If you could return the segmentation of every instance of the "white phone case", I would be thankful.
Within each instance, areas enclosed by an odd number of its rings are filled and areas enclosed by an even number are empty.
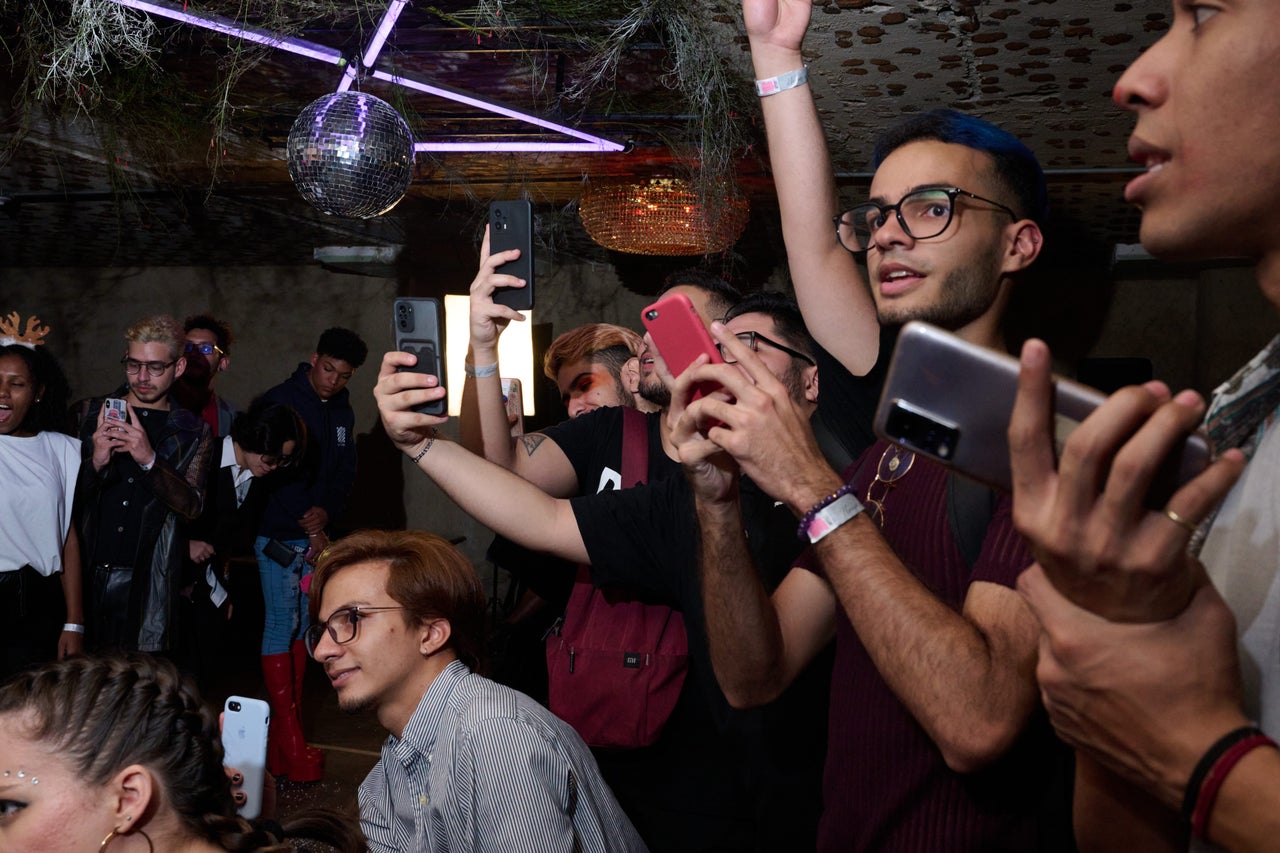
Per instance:
[[[222,731],[222,742],[224,750],[224,766],[236,769],[242,776],[246,802],[236,810],[241,816],[250,819],[258,817],[261,812],[270,712],[268,704],[264,701],[238,696],[229,696],[225,703]]]

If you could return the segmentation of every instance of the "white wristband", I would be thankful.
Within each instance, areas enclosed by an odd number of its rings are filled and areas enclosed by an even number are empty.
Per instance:
[[[152,459],[149,463],[139,466],[144,473],[150,471],[154,467],[157,457],[154,453]]]
[[[810,543],[816,543],[842,525],[864,511],[865,507],[853,494],[846,493],[829,504],[816,514],[808,526],[807,532]]]
[[[62,628],[62,632],[68,632],[80,634],[85,634],[85,626],[81,624],[71,623],[66,623]]]
[[[488,365],[477,366],[464,362],[464,372],[466,376],[473,378],[483,378],[492,377],[496,375],[498,371],[498,365],[496,362]]]
[[[755,81],[757,96],[764,97],[804,85],[807,81],[807,65],[798,69],[780,74],[770,78]]]

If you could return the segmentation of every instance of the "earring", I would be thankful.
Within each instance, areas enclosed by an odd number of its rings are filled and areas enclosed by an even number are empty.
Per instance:
[[[113,828],[104,838],[99,847],[99,853],[102,853],[114,838],[124,835]],[[149,853],[154,853],[154,847],[148,834],[140,829],[136,831],[142,835],[148,846]],[[125,819],[132,820],[131,816]]]

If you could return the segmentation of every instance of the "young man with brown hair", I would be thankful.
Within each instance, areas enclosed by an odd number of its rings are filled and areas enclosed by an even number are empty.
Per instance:
[[[602,779],[588,748],[571,728],[528,697],[476,674],[483,655],[486,605],[479,579],[463,555],[443,538],[424,532],[362,531],[330,545],[315,570],[310,593],[312,623],[305,636],[309,651],[324,667],[344,711],[373,710],[389,734],[379,761],[359,788],[361,825],[372,851],[493,851],[532,850],[641,851],[646,849]]]

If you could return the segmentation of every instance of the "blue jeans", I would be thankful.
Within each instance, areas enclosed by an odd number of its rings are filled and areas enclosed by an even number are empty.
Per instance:
[[[308,539],[278,540],[296,550],[296,557],[286,568],[265,555],[263,549],[269,539],[265,537],[257,537],[254,548],[258,563],[265,608],[265,619],[261,651],[263,656],[288,652],[293,640],[301,638],[309,625],[308,598],[300,589],[301,578],[311,574],[313,567],[303,559],[308,546]]]

